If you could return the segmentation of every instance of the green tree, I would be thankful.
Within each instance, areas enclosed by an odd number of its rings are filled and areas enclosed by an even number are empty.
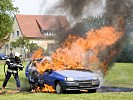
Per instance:
[[[23,50],[26,58],[27,56],[26,49],[28,48],[28,44],[30,44],[29,40],[25,38],[20,37],[20,38],[16,40],[17,47],[20,47],[21,49],[21,53]]]
[[[27,57],[27,52],[28,54],[33,52],[34,51],[37,50],[38,48],[40,48],[36,43],[30,43],[29,40],[26,38],[21,37],[14,42],[13,40],[10,44],[11,44],[12,48],[21,48],[21,52],[24,51],[25,57]],[[28,52],[26,50],[28,50]],[[28,52],[30,52],[28,53]]]
[[[21,37],[20,38],[15,41],[16,42],[13,41],[10,43],[12,47],[13,48],[17,48],[17,47],[21,48],[21,52],[24,51],[25,57],[27,57],[26,48],[27,50],[30,43],[28,39]]]
[[[27,46],[27,49],[30,43],[28,39],[20,37],[20,38],[15,41],[16,42],[12,41],[11,44],[13,48],[15,48],[19,47],[22,48],[26,48]]]
[[[18,38],[16,42],[20,45],[17,45],[22,48],[27,47],[29,43],[30,43],[28,39],[20,37],[19,40]]]
[[[39,48],[41,48],[35,43],[32,43],[28,44],[28,49],[29,49],[31,53]]]
[[[16,48],[20,46],[19,45],[17,42],[12,41],[11,44],[12,48]]]
[[[13,7],[12,0],[0,0],[0,47],[3,45],[6,40],[8,40],[8,38],[10,34],[13,30],[13,18],[15,13],[17,12],[18,8]]]

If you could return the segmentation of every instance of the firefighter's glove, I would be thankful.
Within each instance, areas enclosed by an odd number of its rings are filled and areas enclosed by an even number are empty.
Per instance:
[[[24,67],[25,66],[19,65],[16,66],[20,69],[18,70],[21,70],[22,71]]]
[[[22,71],[24,67],[23,66],[18,68],[21,70]]]

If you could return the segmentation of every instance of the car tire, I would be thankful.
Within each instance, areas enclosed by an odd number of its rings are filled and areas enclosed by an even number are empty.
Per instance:
[[[90,93],[96,93],[97,89],[91,89],[87,91]]]
[[[62,94],[63,93],[63,89],[61,83],[59,82],[57,82],[55,88],[57,94]]]

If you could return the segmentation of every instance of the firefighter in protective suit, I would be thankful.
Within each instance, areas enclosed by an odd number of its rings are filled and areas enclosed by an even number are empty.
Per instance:
[[[18,74],[18,70],[21,70],[22,71],[24,67],[22,65],[21,61],[19,57],[20,57],[20,53],[18,52],[17,51],[14,55],[14,56],[15,57],[11,56],[6,60],[6,64],[8,65],[7,73],[6,71],[5,77],[2,88],[3,92],[5,89],[5,87],[7,83],[11,76],[12,75],[13,75],[16,81],[17,88],[17,92],[20,92],[21,86]]]

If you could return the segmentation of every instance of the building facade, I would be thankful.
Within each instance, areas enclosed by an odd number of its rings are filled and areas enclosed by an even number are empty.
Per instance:
[[[62,29],[66,31],[66,33],[70,30],[70,26],[68,21],[66,17],[65,16],[61,16],[45,15],[23,15],[17,14],[14,19],[13,32],[10,36],[10,38],[8,42],[4,45],[0,51],[5,54],[8,55],[11,51],[15,52],[17,51],[23,54],[24,51],[19,48],[12,48],[11,43],[13,40],[14,42],[21,37],[23,37],[29,40],[31,44],[32,43],[36,43],[39,46],[46,50],[48,49],[50,45],[54,45],[55,43],[55,39],[54,37],[58,35],[58,30],[59,32],[61,28]],[[24,56],[24,55],[21,56],[25,57]],[[24,49],[26,49],[25,47]]]

